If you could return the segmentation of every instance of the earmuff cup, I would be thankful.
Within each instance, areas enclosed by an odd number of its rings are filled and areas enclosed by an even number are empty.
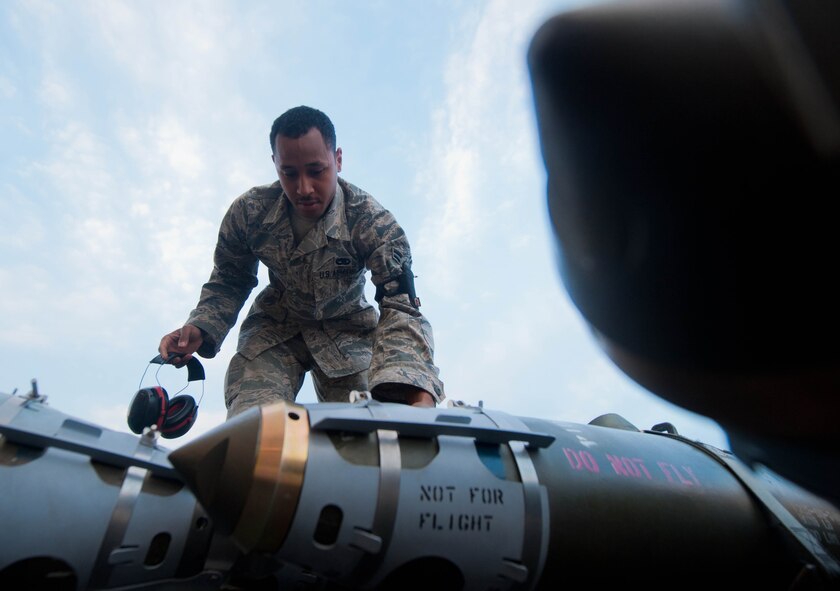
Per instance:
[[[179,437],[184,434],[191,428],[197,417],[198,407],[193,397],[188,395],[178,395],[169,402],[165,420],[160,428],[161,436],[164,438],[171,439]]]
[[[136,393],[130,404],[128,414],[128,426],[135,434],[142,434],[144,428],[155,425],[160,429],[163,425],[166,417],[168,402],[168,395],[163,387],[153,387],[143,388]]]

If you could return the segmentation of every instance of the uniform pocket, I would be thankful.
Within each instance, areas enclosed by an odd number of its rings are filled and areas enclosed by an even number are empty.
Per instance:
[[[250,314],[243,322],[239,334],[237,352],[247,359],[252,360],[266,350],[286,340],[297,332],[297,328],[280,323],[272,317],[264,313]]]

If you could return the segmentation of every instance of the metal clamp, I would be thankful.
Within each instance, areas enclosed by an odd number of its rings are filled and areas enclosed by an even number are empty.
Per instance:
[[[393,430],[404,436],[413,437],[428,437],[444,435],[473,438],[480,443],[505,444],[515,441],[523,442],[530,448],[545,448],[552,444],[556,438],[552,435],[526,430],[508,430],[445,422],[423,423],[374,418],[336,417],[327,416],[313,421],[311,429],[323,431],[342,431],[358,433],[368,433],[380,430]]]

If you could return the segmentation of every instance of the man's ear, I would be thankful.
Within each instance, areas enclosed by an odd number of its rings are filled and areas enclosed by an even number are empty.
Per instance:
[[[337,148],[335,152],[335,156],[337,172],[341,172],[342,162],[342,152],[341,147]]]

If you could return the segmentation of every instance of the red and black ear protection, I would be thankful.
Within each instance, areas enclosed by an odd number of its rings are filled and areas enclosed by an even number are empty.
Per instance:
[[[191,395],[179,395],[170,400],[165,389],[159,385],[153,387],[141,388],[135,395],[130,404],[127,418],[130,429],[137,434],[142,434],[144,428],[155,425],[163,438],[172,439],[184,435],[193,425],[197,417],[198,405]],[[186,364],[188,371],[188,382],[205,379],[205,372],[203,367],[196,357],[192,357]],[[167,362],[159,354],[148,363],[163,365]]]

